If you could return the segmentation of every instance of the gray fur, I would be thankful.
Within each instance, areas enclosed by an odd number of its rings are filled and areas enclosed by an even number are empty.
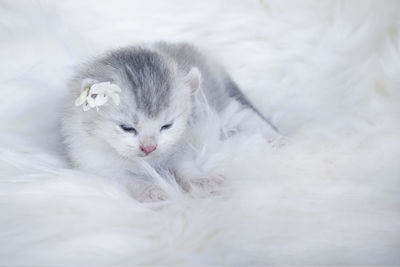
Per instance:
[[[226,86],[230,78],[217,63],[210,60],[210,58],[205,55],[193,45],[186,43],[181,43],[173,44],[162,42],[160,42],[154,45],[164,56],[168,57],[178,65],[181,72],[186,73],[194,66],[198,68],[201,74],[202,89],[209,103],[220,112],[229,102],[229,96],[227,93]]]
[[[130,90],[133,92],[137,109],[142,111],[153,117],[157,116],[168,106],[173,84],[174,76],[179,74],[183,75],[189,71],[191,67],[197,67],[202,75],[202,88],[209,104],[218,111],[223,110],[229,103],[233,99],[237,101],[242,105],[251,109],[272,128],[277,132],[279,132],[277,128],[263,115],[256,109],[242,92],[235,82],[220,65],[213,61],[193,45],[186,43],[173,43],[159,42],[150,47],[128,47],[112,51],[102,58],[92,63],[92,71],[87,71],[86,76],[97,78],[99,81],[114,80],[106,74],[111,69],[116,69],[122,71],[131,86]],[[174,73],[173,67],[175,64],[178,68],[178,73]]]
[[[101,63],[105,64],[117,69],[123,69],[130,83],[136,104],[137,109],[142,111],[153,117],[157,116],[168,104],[172,85],[172,72],[167,63],[158,53],[142,48],[125,48],[113,52],[101,60]]]
[[[275,132],[280,133],[279,129],[267,118],[262,114],[260,113],[258,109],[254,107],[248,99],[241,91],[238,86],[234,81],[230,79],[230,80],[227,81],[226,88],[229,95],[231,97],[236,100],[244,106],[245,106],[251,109],[262,119],[272,128]]]
[[[262,133],[269,141],[277,137],[276,130],[251,104],[223,68],[192,45],[183,43],[173,44],[161,42],[150,45],[142,46],[133,46],[112,51],[83,65],[69,84],[71,90],[62,121],[61,129],[68,155],[75,167],[106,176],[125,178],[130,173],[136,173],[140,177],[140,162],[146,162],[156,169],[165,167],[177,176],[176,179],[182,184],[192,184],[187,179],[195,181],[205,176],[200,170],[194,171],[195,167],[186,167],[182,160],[190,153],[190,138],[194,138],[197,133],[192,126],[202,118],[205,111],[213,110],[223,118],[224,111],[241,114],[226,121],[221,130],[221,136],[228,137],[238,131],[247,130]],[[99,82],[112,82],[121,88],[119,106],[110,101],[99,108],[83,111],[81,107],[74,106],[75,100],[85,88]],[[138,188],[133,188],[138,199],[143,190],[152,195],[161,193],[152,186],[142,185],[138,182],[133,184]],[[157,148],[148,153],[141,148],[151,146]],[[120,125],[126,125],[135,131],[127,131]]]
[[[244,106],[251,109],[272,128],[279,134],[279,130],[270,121],[255,108],[233,80],[225,71],[224,69],[215,62],[213,62],[199,50],[195,46],[186,43],[172,44],[161,42],[155,45],[164,53],[173,59],[179,65],[182,70],[187,72],[192,66],[197,66],[202,74],[202,89],[204,91],[208,101],[216,110],[220,111],[224,109],[231,99],[234,99]]]

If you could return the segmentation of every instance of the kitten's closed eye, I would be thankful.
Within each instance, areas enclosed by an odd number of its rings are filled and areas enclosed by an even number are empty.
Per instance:
[[[168,123],[170,124],[167,124],[161,127],[160,131],[166,130],[170,128],[172,128],[170,127],[174,124],[172,123]]]
[[[136,135],[137,134],[137,130],[134,128],[130,126],[122,124],[119,125],[120,127],[123,131],[132,133]]]

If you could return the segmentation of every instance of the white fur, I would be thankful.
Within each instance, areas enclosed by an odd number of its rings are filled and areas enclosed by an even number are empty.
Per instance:
[[[71,1],[37,2],[8,1],[1,5],[0,122],[0,265],[257,265],[399,265],[400,236],[399,189],[400,158],[399,87],[400,68],[399,3],[395,1],[179,1]],[[259,134],[240,134],[220,141],[218,127],[227,118],[236,118],[234,109],[223,118],[209,114],[209,119],[194,128],[197,137],[187,158],[187,170],[192,172],[191,161],[203,172],[220,173],[226,177],[226,185],[218,197],[194,198],[181,193],[173,182],[153,174],[173,198],[168,202],[145,204],[135,201],[122,183],[71,169],[64,156],[59,135],[59,121],[68,78],[78,61],[108,49],[138,41],[150,41],[159,39],[196,42],[221,60],[253,102],[283,130],[288,140],[284,146],[269,146]],[[143,163],[145,171],[153,170]]]

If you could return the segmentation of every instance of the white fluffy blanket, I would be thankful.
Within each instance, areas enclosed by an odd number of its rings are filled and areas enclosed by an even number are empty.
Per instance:
[[[284,1],[250,0],[186,1],[182,0],[118,1],[71,0],[63,1],[3,1],[0,6],[0,265],[146,265],[257,265],[261,264],[310,265],[349,265],[400,264],[400,3],[396,1]],[[220,143],[206,128],[203,134],[203,146],[198,156],[198,164],[224,175],[228,180],[220,196],[199,199],[177,196],[162,204],[141,204],[132,199],[121,185],[71,169],[65,159],[58,132],[60,111],[65,93],[65,84],[75,65],[86,58],[108,49],[138,42],[159,40],[195,42],[211,53],[223,63],[257,107],[280,127],[287,137],[286,145],[273,149],[257,135],[240,135]]]

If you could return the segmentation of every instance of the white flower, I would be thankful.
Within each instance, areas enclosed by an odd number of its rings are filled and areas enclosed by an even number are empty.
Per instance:
[[[92,85],[85,88],[80,95],[75,101],[75,106],[79,106],[83,105],[83,110],[86,111],[95,107],[98,111],[98,107],[103,105],[107,102],[110,97],[116,105],[120,105],[120,98],[118,94],[122,91],[118,86],[109,82],[102,82],[100,83],[96,83]]]

